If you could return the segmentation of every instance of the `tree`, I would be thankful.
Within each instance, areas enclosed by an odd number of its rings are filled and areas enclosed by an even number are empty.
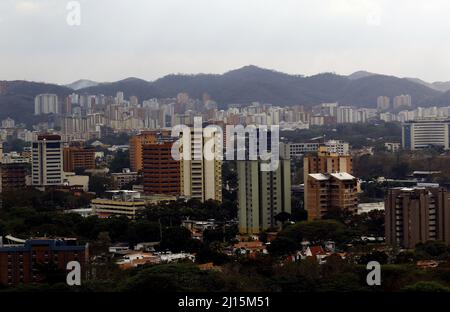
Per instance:
[[[431,257],[436,258],[445,254],[448,250],[447,244],[445,242],[441,241],[428,241],[424,243],[420,243],[416,245],[416,253],[421,256],[424,257]]]
[[[94,193],[100,196],[104,194],[105,194],[106,190],[110,189],[113,185],[112,180],[111,178],[103,175],[92,175],[89,180],[89,190]]]
[[[294,252],[298,250],[299,246],[300,245],[293,240],[289,238],[283,237],[278,237],[268,245],[267,249],[268,249],[269,253],[275,256],[280,256],[287,255]]]
[[[178,292],[204,292],[221,291],[223,284],[220,278],[216,273],[208,271],[203,271],[194,265],[190,264],[164,264],[154,266],[146,267],[124,281],[120,287],[120,291],[145,293]]]
[[[280,213],[274,216],[274,219],[279,222],[281,222],[284,227],[285,222],[289,221],[292,215],[286,212],[280,212]]]
[[[343,224],[335,220],[317,220],[313,221],[306,221],[298,222],[292,225],[287,226],[279,235],[281,237],[286,237],[291,239],[297,242],[300,242],[305,239],[314,242],[319,242],[327,240],[333,240],[339,242],[346,242],[351,240],[349,233]]]
[[[121,173],[124,168],[128,168],[130,167],[130,163],[129,152],[127,151],[123,151],[119,150],[114,157],[109,166],[111,172],[114,173]]]
[[[33,269],[35,273],[39,276],[40,282],[51,284],[61,283],[65,282],[65,279],[66,275],[65,271],[61,269],[52,261],[45,263],[44,262],[40,262],[35,264]]]
[[[196,262],[200,264],[213,262],[212,263],[215,265],[222,265],[225,263],[229,262],[229,257],[213,244],[212,244],[208,246],[204,246],[200,249],[196,255]]]
[[[223,228],[220,228],[216,229],[205,229],[203,232],[203,239],[206,244],[217,241],[222,242],[224,241],[224,230]]]
[[[183,227],[168,227],[163,230],[163,235],[160,243],[159,250],[169,250],[173,252],[188,251],[192,245],[191,245],[191,232],[187,229]]]
[[[409,285],[403,288],[404,291],[409,292],[450,292],[450,288],[443,285],[437,282],[433,281],[421,281],[411,285]]]
[[[376,261],[380,263],[381,264],[387,264],[388,260],[388,256],[385,252],[379,251],[373,251],[372,253],[366,254],[360,257],[359,262],[361,264],[365,265],[368,263],[372,261]]]

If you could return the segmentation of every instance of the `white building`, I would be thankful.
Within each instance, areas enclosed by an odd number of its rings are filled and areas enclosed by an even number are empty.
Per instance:
[[[60,112],[58,97],[56,94],[40,94],[35,97],[35,115],[48,114],[52,113],[57,114],[61,113]]]
[[[449,139],[450,131],[449,132],[450,124],[450,120],[446,119],[428,119],[426,120],[420,120],[407,122],[403,124],[402,131],[402,145],[403,149],[416,150],[426,148],[432,146],[442,147],[446,150],[450,149]]]
[[[343,123],[353,123],[354,121],[354,111],[352,107],[350,106],[339,106],[337,109],[337,122],[338,124]]]
[[[348,142],[341,141],[337,140],[330,140],[323,143],[318,142],[296,143],[282,144],[280,145],[282,149],[283,155],[289,156],[292,160],[292,158],[300,157],[307,153],[313,153],[318,151],[320,146],[326,146],[328,153],[335,153],[341,155],[348,155],[350,151],[350,146]]]
[[[61,137],[58,135],[39,135],[36,141],[32,142],[32,185],[37,186],[61,185],[63,182],[63,147],[61,141]]]
[[[389,110],[390,106],[390,98],[386,96],[379,96],[377,99],[377,110],[380,111],[384,111]]]

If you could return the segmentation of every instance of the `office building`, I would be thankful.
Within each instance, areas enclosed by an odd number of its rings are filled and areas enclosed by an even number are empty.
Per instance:
[[[76,240],[72,239],[50,239],[46,238],[32,239],[24,241],[11,237],[7,237],[8,240],[13,240],[13,244],[3,244],[3,238],[0,237],[0,284],[8,286],[14,286],[21,284],[33,283],[42,281],[44,277],[37,269],[38,264],[50,263],[54,263],[59,270],[66,272],[67,263],[74,261],[78,261],[81,266],[81,274],[82,278],[85,276],[89,253],[88,252],[88,245],[77,245]],[[66,283],[64,274],[61,283]]]
[[[107,191],[107,198],[99,198],[91,200],[91,204],[93,211],[93,213],[97,215],[101,218],[107,218],[113,216],[125,216],[130,219],[134,219],[142,213],[146,206],[145,201],[140,198],[140,193],[133,191],[122,190],[118,191]]]
[[[442,148],[446,150],[450,149],[449,139],[450,141],[450,120],[446,119],[424,119],[413,121],[405,122],[402,127],[402,145],[403,149],[412,150],[418,150],[434,146]]]
[[[336,172],[334,173],[319,173],[309,174],[305,184],[305,190],[308,190],[305,201],[305,205],[307,208],[309,220],[319,219],[328,214],[338,213],[342,211],[347,211],[353,214],[357,214],[358,204],[358,183],[355,177],[345,172]]]
[[[450,217],[449,194],[445,189],[437,187],[433,188],[418,187],[410,188],[397,187],[389,190],[385,202],[385,234],[387,243],[405,248],[413,248],[419,243],[424,243],[431,240],[436,240],[443,241],[450,245]]]
[[[237,166],[238,182],[239,232],[245,234],[257,234],[270,228],[279,228],[282,224],[274,219],[281,212],[291,213],[291,183],[290,160],[280,159],[278,168],[274,171],[261,171],[262,160],[237,160]]]
[[[36,141],[32,142],[32,184],[35,186],[42,186],[61,185],[63,181],[63,150],[60,135],[39,135]]]
[[[95,149],[83,147],[81,144],[77,146],[77,145],[66,147],[63,150],[63,159],[64,167],[63,165],[64,172],[75,172],[79,170],[87,170],[96,168],[95,157]]]

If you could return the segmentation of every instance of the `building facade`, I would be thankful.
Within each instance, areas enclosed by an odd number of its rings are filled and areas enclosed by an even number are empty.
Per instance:
[[[417,150],[427,148],[433,146],[439,147],[448,150],[450,147],[450,120],[444,119],[425,119],[413,121],[405,122],[402,127],[402,145],[403,149],[412,150]]]
[[[292,160],[292,158],[301,157],[308,153],[313,153],[318,151],[320,146],[325,146],[327,152],[331,153],[335,153],[342,156],[349,155],[350,147],[349,143],[342,141],[334,140],[330,140],[323,143],[321,142],[292,143],[284,144],[280,144],[284,151],[284,155],[289,155]]]
[[[88,245],[76,245],[76,240],[66,239],[50,239],[44,238],[42,239],[32,239],[20,244],[5,245],[0,241],[0,284],[7,286],[11,286],[41,281],[44,278],[38,269],[39,264],[54,263],[60,271],[66,272],[67,263],[74,261],[80,262],[82,276],[84,276],[89,254],[88,251]],[[64,283],[65,279],[60,281]]]
[[[350,155],[341,155],[329,152],[326,147],[319,147],[319,152],[305,155],[303,160],[304,166],[303,168],[304,172],[304,200],[305,208],[308,212],[308,219],[312,220],[320,218],[324,215],[319,211],[323,211],[325,208],[317,206],[318,201],[312,198],[309,198],[309,193],[314,194],[312,187],[317,187],[317,180],[310,174],[320,174],[324,175],[338,173],[346,173],[351,175],[353,171],[352,159]]]
[[[56,94],[40,94],[35,97],[35,115],[49,114],[51,113],[55,114],[59,114],[60,112],[58,97]]]
[[[113,216],[125,216],[130,219],[134,219],[145,209],[146,205],[145,201],[140,198],[140,193],[133,191],[120,190],[122,191],[110,191],[106,193],[110,195],[108,198],[99,198],[91,200],[91,204],[93,211],[93,213],[97,215],[101,218],[107,218]]]
[[[182,138],[181,153],[183,154],[187,148],[187,154],[190,155],[189,159],[180,159],[180,179],[181,195],[191,199],[196,199],[202,202],[210,200],[222,201],[222,161],[216,157],[212,157],[215,159],[208,159],[204,157],[203,149],[206,144],[211,144],[210,140],[214,140],[215,155],[222,146],[222,142],[219,142],[215,136],[207,137],[203,135],[203,129],[199,129],[191,128],[189,138]]]
[[[280,159],[278,168],[274,171],[261,171],[262,160],[237,160],[238,186],[239,232],[245,234],[257,234],[267,229],[271,228],[280,227],[281,223],[277,222],[275,218],[280,212],[291,213],[291,183],[290,160]]]
[[[158,142],[160,143],[148,144],[143,145],[143,182],[144,194],[149,195],[172,195],[176,196],[181,194],[181,168],[180,161],[174,159],[171,154],[173,142]]]
[[[80,146],[72,146],[68,147],[65,147],[63,151],[63,156],[64,164],[63,168],[64,172],[74,172],[78,170],[87,170],[96,168],[95,157],[95,149],[91,148],[87,148]]]
[[[129,148],[130,158],[130,167],[131,171],[136,172],[142,171],[143,167],[143,145],[148,144],[154,144],[160,141],[170,137],[170,130],[156,130],[154,131],[146,131],[139,134],[131,138],[129,143],[130,149]]]
[[[60,135],[39,135],[36,141],[32,142],[32,186],[42,186],[61,185],[63,182],[63,150]]]
[[[419,243],[424,243],[431,240],[439,240],[450,244],[450,215],[449,194],[444,188],[426,188],[422,187],[406,188],[394,188],[389,190],[385,202],[385,231],[386,241],[388,244],[400,246],[404,248],[413,248]]]
[[[307,181],[305,185],[305,190],[308,189],[308,195],[306,198],[305,205],[307,208],[309,220],[319,219],[328,214],[338,213],[342,211],[347,211],[353,214],[356,214],[358,210],[358,180],[350,174],[343,172],[321,174],[321,173],[309,174]]]
[[[7,164],[1,164],[0,172],[1,180],[1,186],[0,191],[14,190],[18,190],[26,188],[26,177],[29,165],[24,163],[9,163]]]

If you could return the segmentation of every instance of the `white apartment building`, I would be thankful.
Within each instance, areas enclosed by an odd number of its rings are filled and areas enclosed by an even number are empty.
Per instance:
[[[40,94],[35,97],[35,115],[48,114],[52,113],[56,114],[60,114],[60,109],[58,100],[58,96],[55,94]]]

